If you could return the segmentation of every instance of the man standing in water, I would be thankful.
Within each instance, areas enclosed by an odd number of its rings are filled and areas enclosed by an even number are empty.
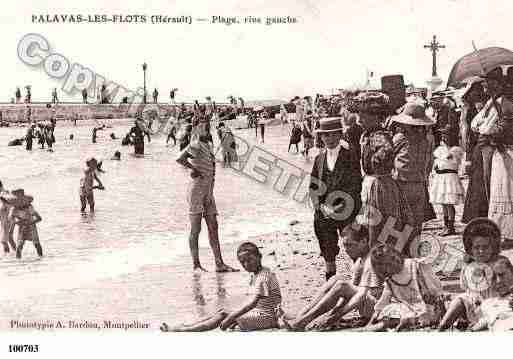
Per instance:
[[[30,125],[25,136],[26,148],[27,151],[31,151],[32,150],[33,142],[33,138],[35,138],[34,132],[35,126],[33,123],[32,125]]]
[[[148,139],[148,142],[151,142],[150,134],[144,127],[142,120],[136,120],[134,125],[130,130],[129,134],[132,139],[134,145],[134,149],[135,155],[144,155],[144,136],[146,135]]]
[[[191,181],[188,194],[189,211],[191,226],[191,230],[189,238],[189,243],[191,254],[193,261],[193,270],[206,270],[200,265],[199,255],[198,240],[201,229],[201,223],[202,217],[204,217],[208,230],[209,243],[214,254],[216,267],[216,272],[233,272],[237,270],[225,264],[222,258],[218,235],[217,211],[213,192],[215,175],[215,158],[212,147],[212,143],[208,141],[207,122],[202,122],[195,127],[190,143],[187,147],[180,155],[177,162],[187,168],[191,169]]]

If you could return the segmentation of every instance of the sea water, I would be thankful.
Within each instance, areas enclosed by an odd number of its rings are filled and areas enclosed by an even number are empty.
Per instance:
[[[129,276],[136,277],[141,268],[151,266],[164,266],[172,272],[180,256],[188,261],[188,239],[189,223],[186,196],[189,172],[176,163],[179,148],[165,145],[165,135],[156,135],[145,147],[145,157],[132,157],[133,147],[121,147],[121,141],[133,122],[120,120],[110,123],[112,127],[98,132],[97,144],[91,142],[91,131],[95,124],[85,122],[75,126],[66,122],[58,123],[55,132],[56,141],[53,152],[42,150],[35,139],[32,151],[26,151],[24,146],[7,147],[8,140],[25,136],[26,128],[13,127],[0,129],[0,178],[7,189],[24,188],[26,193],[34,197],[33,204],[44,220],[37,225],[45,255],[42,259],[38,258],[31,243],[26,243],[21,260],[17,260],[13,253],[0,257],[0,281],[4,290],[0,291],[0,302],[12,303],[29,298],[55,295],[62,291],[94,286],[104,280],[116,280]],[[237,266],[235,255],[230,245],[255,236],[286,229],[292,220],[311,220],[311,211],[307,206],[277,192],[272,185],[259,183],[253,179],[218,163],[216,173],[215,194],[218,212],[221,247],[231,251],[223,254],[227,263]],[[106,191],[95,191],[96,214],[80,214],[79,185],[86,159],[92,155],[102,161],[105,173],[99,174]],[[297,155],[287,154],[288,134],[286,129],[268,127],[266,133],[266,144],[255,144],[255,130],[234,131],[237,136],[308,171],[312,165]],[[204,224],[200,239],[200,253],[203,258],[209,252],[206,228]],[[121,161],[108,160],[116,150],[121,151]],[[192,280],[195,292],[200,283],[195,276]],[[213,263],[204,261],[204,266],[213,269]],[[191,268],[188,264],[179,270],[186,272]],[[112,140],[109,133],[115,133],[119,139]],[[181,303],[184,309],[189,303]],[[71,133],[75,139],[68,139]],[[217,135],[213,133],[217,145]]]

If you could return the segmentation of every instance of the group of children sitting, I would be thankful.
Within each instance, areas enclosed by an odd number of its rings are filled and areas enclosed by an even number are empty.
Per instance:
[[[460,283],[463,293],[457,295],[449,302],[443,294],[441,282],[434,273],[432,266],[425,257],[407,258],[390,244],[378,244],[370,249],[367,231],[364,226],[350,225],[342,231],[342,242],[346,252],[354,262],[352,280],[348,281],[343,275],[335,275],[322,287],[316,298],[295,315],[286,314],[281,308],[280,288],[275,274],[262,264],[262,256],[257,246],[249,241],[239,245],[237,256],[244,269],[251,273],[250,294],[247,302],[234,311],[221,310],[213,316],[196,323],[170,328],[165,322],[161,327],[161,331],[201,331],[215,329],[237,329],[245,331],[279,328],[293,330],[316,329],[336,329],[345,315],[356,309],[360,317],[353,325],[363,331],[403,330],[425,328],[436,328],[441,331],[453,328],[475,331],[482,330],[513,330],[513,266],[508,258],[500,254],[501,234],[496,224],[487,218],[476,218],[467,225],[463,233],[464,257],[460,277]]]

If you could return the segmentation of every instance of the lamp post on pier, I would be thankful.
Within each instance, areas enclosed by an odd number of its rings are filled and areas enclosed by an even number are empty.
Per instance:
[[[142,66],[144,78],[143,87],[144,94],[143,95],[143,103],[145,104],[147,103],[147,99],[146,82],[146,76],[147,64],[145,63],[143,63]]]

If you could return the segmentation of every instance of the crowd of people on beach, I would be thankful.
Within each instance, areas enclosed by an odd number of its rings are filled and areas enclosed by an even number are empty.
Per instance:
[[[289,112],[283,104],[276,115],[284,127],[289,122],[290,136],[288,150],[303,141],[302,153],[307,161],[314,146],[319,150],[312,163],[309,193],[314,210],[313,228],[325,266],[325,283],[315,299],[295,314],[284,312],[278,277],[262,263],[262,255],[257,245],[248,241],[238,246],[237,257],[244,270],[251,273],[250,299],[234,311],[222,310],[199,322],[172,328],[165,324],[160,328],[164,331],[195,331],[236,328],[247,331],[280,328],[294,330],[339,328],[346,315],[356,310],[360,317],[351,325],[367,331],[416,329],[429,327],[444,330],[451,328],[506,330],[513,329],[513,266],[502,251],[513,238],[513,104],[513,73],[504,74],[502,68],[497,68],[469,84],[462,95],[460,106],[449,96],[440,101],[421,98],[408,99],[402,107],[391,112],[387,95],[379,91],[363,91],[349,98],[296,97],[291,102],[295,109],[293,121],[289,121]],[[212,127],[215,123],[225,168],[239,160],[235,137],[228,125],[234,111],[225,113],[211,101],[206,104],[173,106],[166,142],[180,147],[177,163],[190,170],[187,198],[190,223],[189,244],[194,271],[205,271],[200,262],[198,240],[204,218],[217,272],[234,272],[239,271],[224,263],[218,233],[217,209],[214,194],[216,167]],[[439,276],[433,269],[433,261],[425,260],[433,250],[433,243],[423,243],[423,224],[436,218],[434,205],[442,207],[444,227],[438,237],[457,235],[455,206],[463,204],[464,208],[460,221],[466,225],[462,233],[463,263],[460,274],[461,294],[448,298],[444,294]],[[36,224],[43,219],[32,206],[33,198],[20,189],[8,192],[1,186],[0,228],[4,253],[14,249],[19,259],[25,241],[32,241],[39,256],[43,255]],[[95,158],[88,158],[79,185],[81,211],[95,211],[94,189],[106,189],[98,176],[102,163]],[[135,155],[144,155],[145,136],[150,141],[151,121],[144,121],[140,113],[133,126],[122,140],[122,145],[133,145]],[[25,138],[27,150],[31,150],[33,137],[51,148],[54,141],[55,120],[48,125],[30,125]],[[256,135],[263,142],[270,114],[262,107],[249,112]],[[352,281],[337,272],[336,259],[342,248],[354,262]],[[469,182],[465,192],[461,177],[468,177]],[[93,129],[93,144],[97,132],[105,128],[100,126]],[[120,159],[120,152],[116,151],[113,159]],[[14,229],[17,225],[18,231],[14,242]]]
[[[297,145],[299,136],[303,136],[305,157],[314,142],[321,150],[314,160],[311,173],[310,196],[314,210],[313,228],[325,266],[326,283],[320,290],[317,297],[296,314],[286,313],[281,306],[282,300],[276,275],[261,263],[262,256],[257,246],[250,242],[241,244],[236,254],[243,268],[251,274],[248,302],[233,311],[223,310],[199,322],[172,328],[165,324],[160,328],[164,331],[197,331],[236,328],[244,331],[278,328],[293,330],[338,328],[346,315],[356,310],[360,317],[350,327],[371,331],[435,328],[442,331],[452,328],[472,330],[513,330],[513,266],[503,252],[511,238],[513,166],[511,144],[513,124],[512,97],[506,90],[512,84],[499,67],[468,85],[462,96],[462,108],[457,108],[455,100],[448,97],[439,103],[421,98],[410,99],[395,113],[387,113],[387,95],[376,91],[364,91],[346,103],[315,106],[319,103],[297,98],[295,123],[291,124],[291,145]],[[215,164],[208,146],[207,123],[192,125],[200,144],[192,142],[188,150],[195,162],[180,159],[181,163],[191,169],[193,189],[189,194],[192,228],[190,241],[195,269],[202,269],[197,253],[197,237],[201,216],[205,216],[216,261],[221,259],[217,239],[208,222],[216,212],[213,191]],[[444,228],[436,237],[455,236],[455,206],[462,204],[464,208],[462,222],[466,225],[462,233],[463,263],[460,273],[461,294],[447,296],[431,259],[434,243],[423,242],[423,224],[437,217],[433,205],[442,206]],[[353,277],[350,281],[337,272],[336,260],[341,245],[354,262]],[[468,190],[464,190],[461,177],[469,179]]]

